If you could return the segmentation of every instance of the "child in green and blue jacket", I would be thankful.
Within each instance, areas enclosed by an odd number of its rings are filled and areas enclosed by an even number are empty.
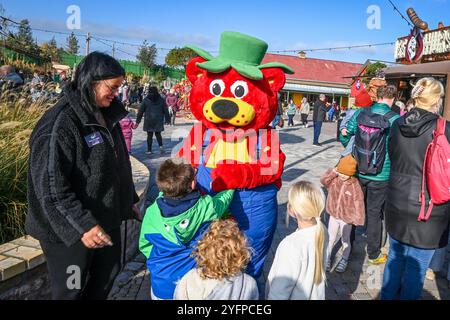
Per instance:
[[[195,267],[195,262],[191,254],[194,246],[212,221],[221,217],[225,214],[233,198],[234,190],[223,191],[212,197],[208,195],[202,197],[196,188],[195,175],[195,170],[190,164],[176,163],[169,159],[162,164],[157,173],[156,181],[161,192],[156,200],[147,210],[142,224],[139,243],[139,249],[147,257],[147,266],[150,272],[152,299],[173,299],[173,295],[177,282],[189,271]]]

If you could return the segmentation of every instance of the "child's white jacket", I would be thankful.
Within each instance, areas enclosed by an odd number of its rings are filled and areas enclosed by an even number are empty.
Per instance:
[[[281,241],[276,252],[266,285],[266,296],[268,300],[325,300],[325,278],[318,285],[314,284],[315,264],[315,235],[317,226],[304,229],[298,229]],[[324,226],[324,244],[323,261],[327,260],[325,254],[328,241],[326,229]]]

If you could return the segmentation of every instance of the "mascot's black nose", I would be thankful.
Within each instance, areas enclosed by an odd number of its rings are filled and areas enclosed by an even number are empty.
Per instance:
[[[239,109],[237,104],[232,101],[224,99],[223,99],[215,101],[212,105],[212,110],[215,115],[223,119],[230,119],[234,117],[238,114]]]

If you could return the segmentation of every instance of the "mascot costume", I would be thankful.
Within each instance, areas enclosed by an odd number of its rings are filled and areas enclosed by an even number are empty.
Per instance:
[[[280,149],[277,132],[268,126],[276,114],[279,102],[277,93],[285,85],[285,73],[293,73],[291,67],[275,62],[260,65],[269,46],[264,41],[236,32],[223,32],[221,38],[219,57],[215,57],[200,48],[187,46],[199,55],[187,64],[186,74],[192,85],[189,100],[192,113],[199,123],[195,124],[178,154],[197,168],[197,184],[201,192],[213,195],[225,189],[237,189],[229,209],[246,235],[253,250],[253,255],[246,272],[257,279],[261,274],[263,265],[271,245],[277,222],[277,193],[280,188],[285,156]]]

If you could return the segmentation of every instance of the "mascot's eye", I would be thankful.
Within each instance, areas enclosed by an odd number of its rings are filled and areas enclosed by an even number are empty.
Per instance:
[[[231,90],[235,97],[239,99],[240,99],[247,95],[248,91],[248,86],[246,82],[244,81],[237,81],[231,86]]]
[[[166,231],[170,232],[170,226],[166,224],[164,224],[164,226],[166,230]]]
[[[216,96],[220,96],[223,92],[225,89],[225,85],[223,81],[224,80],[217,79],[213,81],[212,81],[210,85],[210,91],[212,95]]]
[[[181,221],[179,225],[181,227],[179,228],[185,229],[187,228],[189,224],[189,220],[187,219],[185,219]]]

